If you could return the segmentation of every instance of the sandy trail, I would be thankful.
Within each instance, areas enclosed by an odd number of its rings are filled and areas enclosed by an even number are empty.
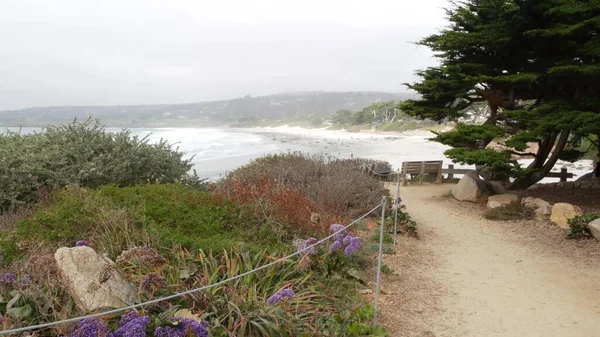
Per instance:
[[[386,257],[385,263],[399,274],[386,276],[384,283],[390,290],[382,306],[382,323],[390,328],[392,336],[572,336],[600,336],[600,257],[597,243],[587,243],[588,254],[570,253],[579,247],[559,247],[562,241],[548,243],[531,240],[527,232],[538,229],[517,227],[487,220],[481,217],[481,207],[452,201],[439,197],[451,189],[451,185],[403,187],[401,193],[410,215],[419,225],[420,240],[402,238],[399,242],[397,255]]]

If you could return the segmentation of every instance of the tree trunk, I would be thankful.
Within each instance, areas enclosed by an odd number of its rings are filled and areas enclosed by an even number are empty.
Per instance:
[[[547,143],[540,147],[538,154],[539,155],[529,167],[536,170],[532,173],[523,177],[518,178],[507,187],[511,190],[520,189],[525,189],[543,179],[552,169],[558,160],[560,154],[564,149],[567,143],[571,131],[566,129],[561,131],[560,136],[558,138],[558,142],[547,161],[546,162],[549,152],[548,148],[551,150],[557,137],[556,133],[547,138]]]

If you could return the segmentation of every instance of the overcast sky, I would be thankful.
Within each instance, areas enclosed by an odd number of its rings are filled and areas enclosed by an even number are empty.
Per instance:
[[[398,92],[407,90],[400,83],[414,80],[414,70],[436,63],[427,49],[410,44],[426,35],[436,32],[445,25],[443,8],[447,0],[242,0],[238,1],[216,0],[88,0],[0,0],[0,110],[36,106],[177,103],[233,98],[249,94],[255,96],[287,91],[321,90],[332,91],[376,90]]]

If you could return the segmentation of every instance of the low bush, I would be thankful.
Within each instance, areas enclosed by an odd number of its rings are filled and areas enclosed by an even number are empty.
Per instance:
[[[309,220],[312,212],[322,212],[323,218],[328,214],[332,218],[320,219],[331,224],[335,217],[349,219],[363,214],[381,202],[381,197],[390,194],[377,179],[360,170],[360,166],[366,163],[375,162],[363,159],[340,160],[318,156],[314,156],[298,153],[289,153],[278,155],[270,155],[255,160],[249,164],[236,170],[213,186],[216,192],[224,197],[248,204],[253,204],[258,202],[276,218],[287,218],[280,211],[293,211],[295,218],[299,218],[304,221]],[[305,199],[293,210],[285,205],[278,210],[269,193],[292,194],[296,193]],[[285,195],[280,197],[284,199],[289,199]]]
[[[535,213],[533,208],[527,206],[522,204],[520,200],[516,200],[506,205],[488,210],[484,213],[484,217],[491,220],[497,220],[504,221],[508,220],[531,219],[534,217]]]
[[[54,196],[49,203],[41,206],[34,216],[18,221],[14,231],[1,233],[0,238],[0,247],[2,247],[2,261],[5,265],[18,258],[27,251],[29,245],[40,243],[55,249],[61,246],[72,246],[79,240],[84,239],[94,242],[94,247],[113,258],[123,250],[137,246],[152,245],[167,251],[175,244],[191,249],[219,250],[235,245],[242,245],[249,250],[256,251],[268,246],[275,251],[282,248],[284,244],[275,237],[261,232],[261,228],[247,225],[239,225],[247,219],[241,219],[239,207],[231,202],[210,193],[197,191],[186,186],[175,184],[165,185],[144,185],[122,188],[114,186],[107,186],[91,191],[79,188],[68,188]]]
[[[20,205],[36,203],[39,197],[40,190],[71,185],[93,188],[109,184],[120,186],[155,183],[184,183],[200,186],[202,182],[194,173],[189,173],[192,166],[191,160],[182,158],[184,154],[165,141],[154,144],[149,143],[147,139],[131,135],[130,131],[124,130],[117,133],[108,133],[99,123],[89,120],[81,123],[75,121],[71,124],[59,126],[48,126],[43,133],[23,135],[16,133],[7,133],[0,136],[0,213]]]
[[[569,233],[567,234],[567,238],[572,239],[588,239],[593,237],[591,231],[588,226],[589,223],[596,219],[600,218],[600,216],[594,213],[586,213],[586,214],[569,219],[568,222],[570,229]]]

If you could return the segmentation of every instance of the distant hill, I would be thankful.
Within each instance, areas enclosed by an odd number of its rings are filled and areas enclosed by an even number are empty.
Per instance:
[[[340,109],[359,110],[377,101],[402,100],[415,97],[408,93],[362,92],[316,92],[293,92],[253,97],[249,96],[228,100],[178,104],[111,106],[81,106],[37,107],[18,110],[0,111],[0,126],[38,126],[71,122],[74,118],[85,119],[91,116],[100,119],[106,126],[125,126],[129,127],[144,126],[204,126],[227,125],[247,125],[290,120],[298,120],[330,116]]]

